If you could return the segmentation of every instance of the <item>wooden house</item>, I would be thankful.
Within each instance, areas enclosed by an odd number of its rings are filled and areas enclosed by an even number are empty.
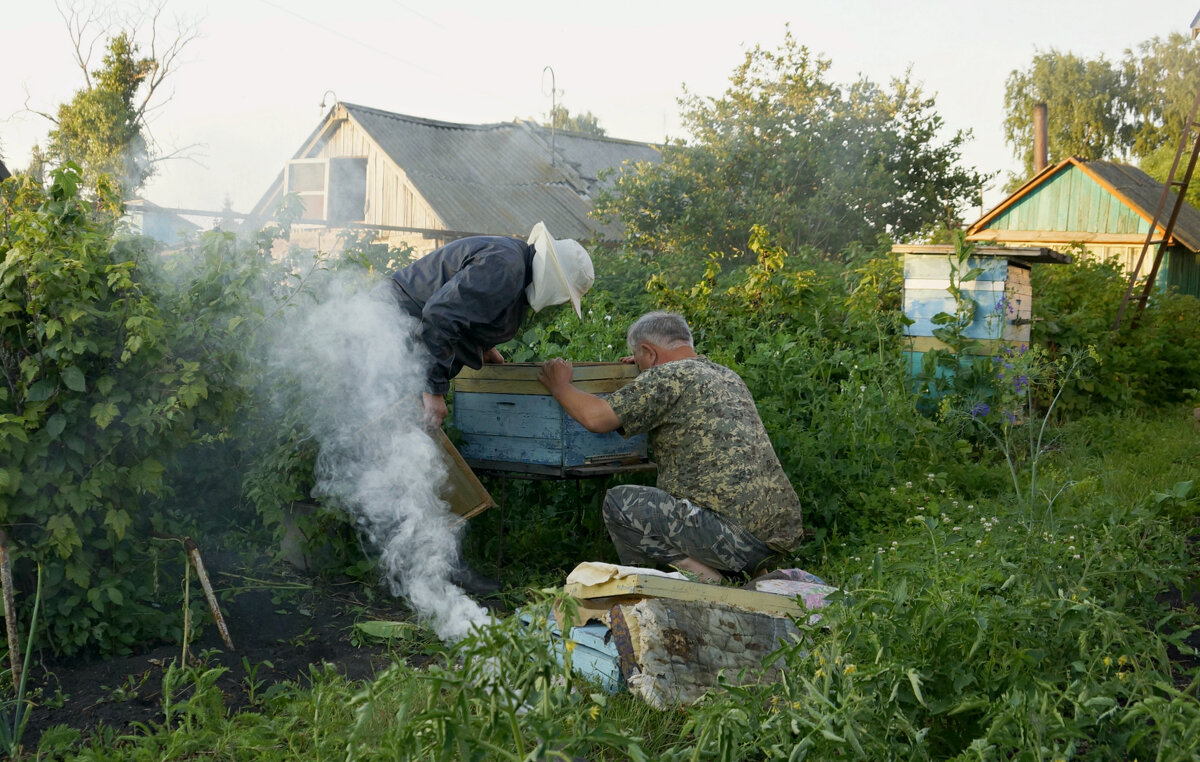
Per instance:
[[[1127,274],[1131,272],[1141,252],[1164,186],[1139,169],[1115,162],[1083,160],[1073,156],[1038,173],[1005,200],[966,229],[969,242],[995,242],[1004,246],[1062,248],[1080,243],[1092,257],[1119,262]],[[1157,277],[1159,288],[1173,287],[1181,292],[1200,296],[1200,268],[1197,254],[1200,250],[1200,211],[1184,202]],[[1148,276],[1155,250],[1151,247],[1139,271],[1140,278]],[[1168,211],[1176,198],[1172,192],[1167,203]],[[1155,235],[1162,233],[1162,222]]]
[[[377,231],[380,240],[395,246],[407,244],[422,254],[461,236],[481,234],[526,236],[537,221],[544,221],[554,237],[585,241],[619,239],[619,225],[601,223],[588,217],[604,171],[632,162],[660,161],[660,150],[651,144],[551,129],[528,121],[473,125],[437,121],[338,102],[289,161],[252,211],[251,219],[260,222],[270,219],[285,193],[296,193],[304,207],[299,231],[321,237],[314,243],[330,251],[337,232],[350,227]]]

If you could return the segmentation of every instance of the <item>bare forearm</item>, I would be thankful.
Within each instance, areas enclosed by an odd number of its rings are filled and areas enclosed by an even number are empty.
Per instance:
[[[621,421],[606,400],[578,389],[572,385],[573,369],[568,361],[557,358],[544,363],[539,377],[540,381],[573,419],[594,433],[608,433],[620,427]]]
[[[597,396],[582,391],[569,384],[564,384],[552,390],[552,394],[570,416],[590,431],[596,433],[606,433],[616,430],[622,423],[607,401]]]

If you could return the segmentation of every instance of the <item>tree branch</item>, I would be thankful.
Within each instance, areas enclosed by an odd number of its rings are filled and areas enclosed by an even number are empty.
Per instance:
[[[179,56],[188,45],[200,36],[198,25],[195,21],[185,21],[176,16],[175,22],[176,32],[166,48],[160,50],[159,31],[159,21],[167,0],[159,0],[150,14],[150,36],[149,57],[153,62],[152,68],[145,82],[144,96],[135,111],[137,120],[143,120],[150,109],[152,100],[163,83],[177,69]]]
[[[78,0],[56,0],[55,6],[67,27],[73,50],[75,61],[83,73],[86,84],[86,89],[91,90],[93,86],[89,69],[96,44],[108,34],[109,27],[100,23],[101,16],[107,10],[107,6],[93,5],[85,16],[81,8],[82,3]],[[93,26],[97,30],[85,42],[85,37]]]

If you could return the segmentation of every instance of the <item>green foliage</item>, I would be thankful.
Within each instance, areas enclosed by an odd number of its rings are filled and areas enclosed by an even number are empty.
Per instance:
[[[246,347],[273,281],[282,276],[265,256],[271,236],[239,245],[230,234],[210,233],[185,251],[161,256],[144,240],[117,235],[114,199],[101,197],[93,207],[81,200],[79,169],[69,165],[56,171],[47,190],[30,181],[5,184],[0,245],[0,361],[5,383],[0,389],[0,521],[9,526],[23,565],[38,561],[45,565],[47,641],[51,651],[68,654],[83,650],[123,652],[142,642],[172,637],[178,630],[177,608],[161,605],[179,599],[176,570],[183,561],[182,548],[149,540],[151,533],[192,534],[206,520],[226,530],[241,498],[208,488],[176,499],[176,489],[217,461],[237,458],[227,439],[246,397],[239,351]]]
[[[1200,72],[1200,54],[1189,36],[1176,32],[1163,39],[1156,36],[1138,45],[1136,50],[1127,50],[1123,62],[1123,78],[1135,96],[1132,121],[1134,126],[1132,152],[1142,158],[1162,147],[1170,148],[1173,156],[1197,93],[1196,77]]]
[[[21,749],[21,742],[28,718],[29,704],[26,696],[26,692],[34,647],[37,640],[37,629],[42,593],[42,570],[39,566],[29,629],[26,638],[25,652],[19,680],[9,670],[9,675],[13,683],[14,695],[11,701],[6,697],[0,700],[0,747],[12,758],[17,758]],[[10,640],[9,647],[17,645]],[[15,666],[16,659],[12,659]]]
[[[962,204],[975,196],[986,178],[960,166],[960,150],[969,135],[960,132],[938,143],[942,122],[932,99],[906,77],[883,87],[864,79],[844,87],[827,81],[829,62],[799,45],[789,31],[777,52],[755,47],[730,77],[730,87],[721,98],[684,97],[682,118],[692,140],[666,144],[660,164],[643,163],[619,176],[613,189],[597,198],[596,214],[623,222],[630,245],[661,253],[678,252],[700,255],[715,251],[754,256],[745,249],[752,225],[760,224],[789,251],[806,245],[837,252],[853,241],[872,241],[884,233],[903,238],[951,223]]]
[[[589,111],[578,114],[571,114],[568,108],[558,103],[550,112],[550,120],[555,129],[561,129],[598,137],[606,136],[606,130],[600,125],[598,116]]]
[[[136,101],[137,95],[155,71],[157,64],[153,57],[142,57],[130,33],[121,32],[108,40],[101,68],[92,73],[87,87],[76,92],[71,101],[58,107],[56,126],[50,133],[49,155],[57,162],[73,162],[82,168],[85,182],[93,185],[106,176],[116,178],[122,195],[137,191],[152,174],[151,151],[141,109]]]
[[[624,694],[608,697],[558,662],[550,627],[552,604],[571,606],[571,600],[540,594],[521,616],[496,622],[452,649],[435,648],[430,668],[418,671],[399,661],[373,680],[352,684],[331,669],[314,668],[305,681],[267,691],[258,707],[230,717],[211,681],[209,666],[168,670],[162,722],[119,740],[98,735],[85,746],[59,732],[43,743],[87,760],[174,759],[203,754],[219,758],[269,760],[333,757],[359,759],[838,759],[1194,759],[1200,708],[1195,691],[1194,650],[1185,642],[1196,624],[1163,601],[1162,591],[1182,588],[1190,561],[1187,539],[1173,520],[1159,513],[1160,495],[1190,495],[1179,483],[1195,471],[1197,447],[1189,422],[1171,411],[1168,417],[1098,417],[1071,424],[1046,465],[1062,489],[1061,510],[1036,527],[1028,526],[1023,506],[1010,499],[969,500],[941,473],[922,474],[877,498],[896,519],[818,559],[809,568],[842,588],[818,623],[799,625],[805,639],[764,657],[768,664],[782,658],[788,668],[780,679],[740,688],[725,683],[698,704],[657,713]]]
[[[376,241],[374,232],[347,229],[340,236],[341,251],[335,265],[339,268],[352,268],[384,277],[412,262],[416,256],[413,248],[407,244],[401,247],[396,247],[384,242]],[[297,197],[291,194],[291,200]]]
[[[1189,37],[1175,32],[1165,38],[1154,37],[1125,52],[1121,61],[1111,61],[1102,55],[1094,59],[1052,49],[1036,53],[1028,67],[1011,72],[1006,82],[1004,136],[1025,170],[1010,180],[1013,189],[1033,174],[1033,105],[1041,101],[1048,105],[1048,153],[1051,164],[1073,155],[1088,159],[1118,160],[1131,156],[1152,176],[1165,183],[1189,113],[1196,96],[1196,82],[1200,72],[1200,54]],[[1186,197],[1195,206],[1200,200],[1200,186],[1191,186]]]
[[[138,249],[112,241],[114,219],[88,209],[78,198],[79,172],[71,165],[56,172],[46,192],[30,183],[6,186],[0,248],[5,260],[0,271],[0,345],[5,384],[0,393],[0,446],[4,451],[0,493],[0,515],[25,556],[47,561],[48,638],[55,651],[72,652],[102,639],[112,648],[126,648],[160,627],[159,618],[131,609],[111,632],[106,616],[125,602],[151,599],[139,578],[121,573],[135,564],[133,536],[148,533],[151,523],[136,508],[163,489],[162,453],[188,438],[196,406],[208,392],[195,364],[170,354],[167,325],[152,300],[138,284]]]
[[[782,464],[806,505],[806,523],[821,539],[831,531],[860,532],[883,518],[873,511],[870,497],[895,480],[897,465],[910,457],[939,459],[935,426],[915,410],[901,358],[900,264],[885,241],[878,248],[852,247],[837,258],[826,258],[808,247],[792,254],[770,242],[766,229],[755,227],[747,247],[758,260],[723,272],[721,257],[711,256],[699,281],[679,283],[664,273],[653,276],[648,284],[649,302],[624,315],[602,295],[590,294],[583,324],[566,313],[532,327],[508,353],[515,360],[529,360],[563,356],[576,360],[614,360],[627,353],[623,331],[646,308],[678,311],[689,320],[698,351],[738,372],[750,388]],[[573,515],[574,496],[539,487],[521,503],[540,506],[533,511]],[[565,549],[578,555],[590,535],[584,533]]]
[[[1024,172],[1010,184],[1018,185],[1033,174],[1034,104],[1042,102],[1048,105],[1048,129],[1047,150],[1051,164],[1073,155],[1086,159],[1112,158],[1124,154],[1132,137],[1132,126],[1129,122],[1128,106],[1133,94],[1122,77],[1120,67],[1102,56],[1092,61],[1052,49],[1047,52],[1038,52],[1026,70],[1013,70],[1006,81],[1005,102],[1005,137],[1016,157],[1023,162]]]
[[[1083,350],[1093,345],[1099,353],[1099,365],[1066,386],[1061,404],[1065,413],[1075,413],[1092,408],[1170,404],[1189,400],[1190,389],[1200,388],[1200,335],[1193,329],[1200,317],[1200,299],[1172,292],[1154,294],[1135,327],[1126,320],[1118,334],[1110,330],[1129,279],[1117,264],[1076,256],[1072,265],[1035,265],[1033,270],[1034,312],[1032,342],[1046,346],[1052,359],[1069,350]]]

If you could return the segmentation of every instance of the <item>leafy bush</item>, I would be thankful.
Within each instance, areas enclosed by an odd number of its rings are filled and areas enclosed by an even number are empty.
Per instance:
[[[169,632],[170,622],[154,606],[159,549],[145,542],[152,529],[170,531],[175,527],[143,508],[164,490],[164,456],[191,440],[209,389],[202,363],[174,352],[173,325],[143,285],[146,250],[139,241],[115,238],[116,219],[80,198],[78,170],[69,164],[56,172],[46,191],[31,182],[7,182],[3,187],[3,225],[0,235],[0,357],[6,384],[0,390],[0,520],[9,526],[27,577],[33,561],[45,562],[46,636],[54,650],[65,653],[96,647],[112,652]]]
[[[872,497],[896,479],[899,464],[914,458],[923,464],[956,457],[954,449],[939,447],[944,435],[916,411],[901,357],[900,264],[885,240],[877,247],[854,246],[839,258],[828,258],[809,248],[792,254],[771,243],[765,230],[757,227],[748,245],[758,261],[723,272],[721,256],[711,255],[700,280],[681,284],[677,275],[657,273],[648,282],[649,308],[676,310],[690,321],[698,351],[740,373],[752,392],[782,464],[806,505],[806,521],[819,540],[835,529],[853,534],[890,518],[876,514]],[[564,314],[536,323],[508,353],[515,360],[543,359],[563,355],[576,360],[615,359],[627,353],[623,333],[641,311],[622,314],[606,294],[589,293],[585,321]]]
[[[1034,309],[1033,342],[1045,345],[1052,353],[1095,346],[1100,354],[1100,366],[1071,384],[1065,392],[1062,403],[1065,412],[1079,412],[1095,406],[1112,407],[1169,404],[1188,400],[1190,389],[1200,388],[1200,335],[1193,329],[1200,321],[1200,299],[1172,292],[1154,294],[1136,326],[1128,318],[1114,335],[1111,328],[1129,279],[1115,262],[1101,262],[1076,254],[1071,265],[1038,265],[1033,271]]]
[[[177,636],[182,547],[159,539],[254,522],[236,490],[221,489],[232,480],[204,479],[206,468],[225,470],[245,452],[229,439],[247,399],[245,350],[285,279],[285,269],[267,256],[275,230],[241,243],[227,233],[209,233],[179,252],[159,253],[148,240],[121,234],[115,199],[103,195],[90,203],[81,196],[78,170],[66,164],[45,189],[28,179],[3,185],[3,227],[0,232],[0,358],[6,384],[0,390],[0,518],[15,541],[22,585],[27,587],[33,562],[45,565],[46,637],[52,650],[65,655],[84,650],[124,653],[138,643]]]

